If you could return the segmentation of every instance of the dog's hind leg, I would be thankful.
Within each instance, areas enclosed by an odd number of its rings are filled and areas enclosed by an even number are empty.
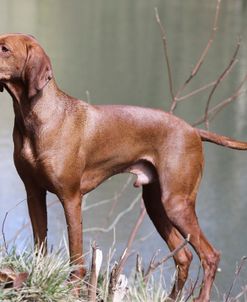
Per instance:
[[[190,234],[190,242],[200,259],[204,272],[203,284],[201,288],[199,296],[195,301],[206,302],[210,302],[210,294],[220,257],[219,252],[208,242],[199,225],[195,210],[195,205],[196,197],[202,173],[202,154],[196,150],[190,149],[188,153],[184,151],[177,154],[176,160],[175,162],[173,153],[169,159],[168,157],[159,171],[159,178],[161,186],[161,198],[164,209],[172,225],[177,228],[184,238]]]
[[[166,242],[170,250],[172,251],[182,243],[183,239],[177,229],[172,225],[167,216],[164,209],[163,205],[161,201],[161,195],[159,181],[143,186],[143,198],[147,212],[149,216],[154,224],[157,230],[161,236]],[[190,264],[192,260],[192,254],[187,247],[185,247],[174,255],[174,261],[178,271],[177,274],[177,279],[174,285],[170,297],[175,300],[176,298],[182,290],[185,282],[187,278]]]
[[[163,198],[163,202],[167,215],[172,223],[180,232],[185,238],[190,234],[190,243],[193,247],[200,259],[204,272],[203,284],[201,288],[199,297],[194,301],[206,302],[210,302],[210,294],[213,283],[215,276],[220,256],[219,252],[213,248],[213,247],[208,241],[202,231],[199,225],[195,212],[194,205],[194,201],[189,199],[187,196],[173,196],[166,200]]]

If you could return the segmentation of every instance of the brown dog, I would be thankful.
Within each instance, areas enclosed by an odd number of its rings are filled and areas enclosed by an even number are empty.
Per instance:
[[[235,149],[247,149],[247,144],[192,127],[182,120],[172,115],[159,110],[128,106],[93,106],[67,95],[58,88],[53,77],[50,60],[36,40],[31,36],[19,34],[0,35],[0,90],[6,89],[13,99],[15,118],[13,137],[14,141],[14,159],[16,168],[26,187],[28,206],[34,234],[35,242],[40,244],[46,240],[47,229],[46,190],[55,193],[59,198],[64,208],[68,229],[71,262],[83,265],[82,250],[82,230],[81,203],[83,195],[92,190],[109,177],[118,173],[128,172],[136,175],[135,187],[143,186],[143,197],[147,211],[157,230],[172,251],[182,242],[182,238],[191,235],[190,242],[200,259],[204,270],[204,278],[198,301],[210,301],[210,292],[219,260],[219,254],[209,243],[200,229],[195,211],[195,200],[202,174],[203,162],[202,140],[208,141]],[[179,269],[177,286],[173,290],[171,296],[175,297],[182,288],[186,280],[192,255],[187,247],[174,256],[175,263]],[[75,272],[75,276],[83,277],[85,271],[82,266]]]

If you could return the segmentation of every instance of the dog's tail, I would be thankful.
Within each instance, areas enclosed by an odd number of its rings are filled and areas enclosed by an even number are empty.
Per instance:
[[[238,141],[226,136],[222,136],[215,133],[211,132],[201,129],[197,129],[202,141],[206,141],[210,142],[223,146],[234,149],[241,150],[247,150],[247,142],[239,141]]]

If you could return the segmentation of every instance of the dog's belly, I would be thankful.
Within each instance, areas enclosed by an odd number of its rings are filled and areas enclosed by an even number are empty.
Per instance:
[[[113,168],[109,169],[101,168],[84,171],[83,175],[81,179],[80,188],[82,194],[86,194],[94,189],[101,183],[108,178],[114,175],[122,173],[129,173],[133,174],[137,176],[137,178],[134,183],[134,187],[139,187],[154,182],[158,179],[156,168],[154,166],[151,161],[144,159],[140,159],[129,165],[123,165],[115,169]]]

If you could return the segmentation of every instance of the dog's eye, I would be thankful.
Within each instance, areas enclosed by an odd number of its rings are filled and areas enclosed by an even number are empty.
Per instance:
[[[1,51],[5,53],[10,51],[5,45],[1,45]]]

